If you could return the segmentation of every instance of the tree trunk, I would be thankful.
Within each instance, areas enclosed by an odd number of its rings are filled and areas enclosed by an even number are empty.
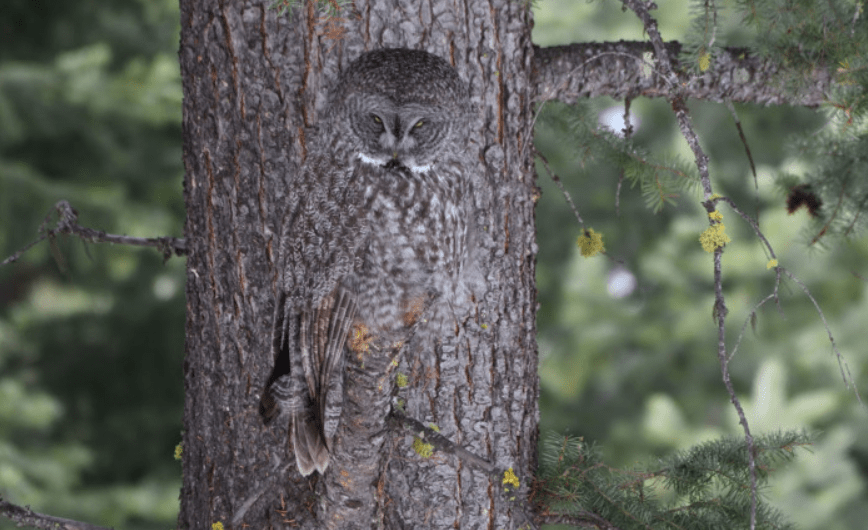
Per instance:
[[[184,150],[188,256],[183,483],[179,528],[203,529],[221,521],[225,528],[321,528],[328,527],[439,528],[515,528],[527,521],[523,503],[536,463],[538,410],[537,353],[535,339],[534,173],[532,164],[531,15],[524,2],[357,0],[328,21],[309,4],[279,17],[270,0],[223,2],[181,0]],[[385,433],[384,456],[375,484],[368,483],[373,502],[347,506],[357,520],[326,524],[317,518],[326,512],[323,484],[358,477],[345,453],[322,477],[301,477],[294,465],[285,425],[266,429],[257,413],[258,398],[272,367],[271,324],[277,278],[276,251],[287,189],[296,184],[310,138],[307,128],[316,123],[337,72],[364,51],[383,47],[405,47],[425,50],[447,59],[470,85],[478,113],[471,151],[478,156],[478,171],[472,178],[482,252],[480,258],[487,291],[478,294],[477,310],[452,333],[431,343],[410,342],[414,362],[406,370],[410,385],[400,390],[405,415],[436,427],[447,438],[502,469],[513,468],[522,484],[514,499],[501,493],[501,479],[444,452],[425,458],[413,450],[413,436],[394,426]],[[364,392],[349,375],[346,392]],[[354,421],[344,415],[342,425]]]

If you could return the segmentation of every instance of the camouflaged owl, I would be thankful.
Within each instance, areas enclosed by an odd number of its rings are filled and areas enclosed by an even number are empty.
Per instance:
[[[310,152],[303,166],[302,184],[283,222],[278,261],[281,270],[275,309],[273,344],[275,366],[260,400],[260,411],[266,423],[285,412],[289,417],[291,438],[299,471],[303,475],[326,470],[343,403],[345,349],[351,329],[364,329],[372,335],[401,345],[432,306],[455,303],[472,236],[469,174],[475,166],[467,143],[471,110],[468,88],[446,61],[427,52],[407,49],[383,49],[364,53],[341,72],[315,136],[307,144]]]

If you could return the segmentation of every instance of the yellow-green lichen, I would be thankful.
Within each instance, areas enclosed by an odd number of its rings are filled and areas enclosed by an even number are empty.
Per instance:
[[[576,243],[580,250],[583,257],[591,257],[601,252],[605,251],[604,245],[602,239],[602,234],[596,232],[592,229],[585,229],[583,235],[578,238]]]
[[[514,471],[512,467],[511,467],[504,472],[503,481],[502,480],[503,485],[509,485],[516,489],[520,486],[520,482]]]
[[[700,71],[704,72],[708,70],[711,64],[711,56],[704,48],[699,55],[699,63]]]
[[[433,445],[425,442],[420,437],[415,437],[412,446],[413,450],[420,456],[423,458],[430,458],[433,453]]]
[[[703,250],[710,253],[730,242],[731,240],[725,232],[725,226],[721,222],[710,226],[700,235],[699,240],[702,246]]]

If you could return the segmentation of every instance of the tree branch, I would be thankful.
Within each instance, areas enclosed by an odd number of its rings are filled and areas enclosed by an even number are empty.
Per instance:
[[[455,456],[464,464],[482,471],[488,476],[501,493],[509,496],[517,509],[515,513],[520,522],[520,527],[530,528],[534,526],[531,516],[535,511],[524,494],[519,496],[514,495],[516,488],[510,488],[503,479],[507,470],[500,468],[474,453],[455,443],[445,436],[425,425],[420,421],[405,414],[393,406],[389,417],[396,426],[409,432],[425,441],[441,452]],[[522,484],[520,488],[526,488],[527,484]]]
[[[100,242],[138,246],[147,246],[159,249],[167,260],[173,255],[180,256],[186,255],[186,241],[182,238],[167,237],[151,238],[142,238],[111,234],[78,225],[77,212],[66,200],[61,200],[54,205],[40,228],[41,236],[0,263],[0,266],[15,262],[28,250],[45,239],[52,239],[59,234],[75,235],[85,241]],[[55,228],[46,229],[53,212],[57,214],[58,218]]]
[[[27,506],[23,507],[10,503],[0,498],[0,513],[11,520],[15,522],[17,526],[27,526],[40,529],[63,530],[112,530],[111,528],[99,526],[84,522],[42,514],[33,511]]]
[[[657,8],[652,1],[637,0],[621,0],[625,7],[633,11],[642,22],[654,51],[655,63],[658,74],[669,88],[665,96],[669,100],[678,122],[681,132],[694,154],[704,193],[704,205],[709,214],[709,224],[721,223],[720,218],[714,218],[715,205],[708,167],[708,158],[700,145],[691,121],[686,102],[689,93],[688,88],[692,83],[682,83],[676,57],[667,48],[657,28],[657,22],[648,10]],[[715,299],[713,315],[718,327],[718,355],[723,381],[738,416],[744,432],[748,454],[748,464],[751,483],[750,530],[756,528],[757,496],[756,451],[754,441],[746,416],[730,379],[725,340],[725,321],[728,311],[726,307],[722,286],[722,261],[723,245],[714,249],[714,277]]]
[[[653,50],[652,43],[645,41],[621,41],[601,43],[582,43],[533,49],[538,100],[556,99],[569,104],[581,98],[604,96],[621,99],[643,96],[651,98],[667,97],[672,91],[665,78],[651,66],[650,54]],[[667,54],[672,60],[672,68],[676,73],[684,97],[719,102],[727,101],[771,105],[785,104],[809,107],[819,106],[827,99],[826,94],[833,83],[829,69],[818,69],[812,72],[810,82],[800,82],[798,93],[787,86],[787,81],[796,78],[802,80],[806,75],[788,70],[772,60],[754,56],[745,48],[717,48],[709,68],[699,76],[689,73],[692,69],[678,61],[684,47],[677,40],[665,43]]]
[[[430,444],[442,452],[453,455],[466,464],[483,471],[491,477],[502,478],[503,471],[479,456],[454,443],[446,437],[434,430],[426,426],[420,421],[405,415],[404,413],[393,407],[390,415],[397,424]]]

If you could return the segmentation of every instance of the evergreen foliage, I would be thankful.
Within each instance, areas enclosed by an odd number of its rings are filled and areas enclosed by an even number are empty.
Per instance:
[[[709,258],[696,240],[708,224],[695,192],[698,175],[665,102],[636,100],[630,109],[644,121],[629,138],[597,125],[600,110],[624,103],[598,100],[571,107],[548,101],[542,107],[535,141],[578,204],[585,221],[603,233],[611,262],[580,258],[572,214],[540,165],[542,195],[538,209],[542,423],[545,430],[578,432],[584,437],[551,437],[544,442],[534,500],[562,513],[596,512],[621,528],[742,528],[749,505],[744,442],[724,392],[714,357]],[[15,268],[0,269],[0,496],[57,514],[138,530],[171,526],[177,510],[178,466],[171,458],[180,430],[183,332],[183,261],[164,262],[150,250],[92,247],[64,240],[58,242],[68,272],[61,274],[46,245],[34,248]],[[176,60],[178,21],[176,1],[34,3],[27,0],[5,0],[0,13],[0,257],[27,244],[55,200],[67,198],[81,211],[83,223],[113,232],[147,236],[179,234],[183,215],[180,181],[180,87]],[[664,39],[685,41],[697,73],[721,46],[740,46],[798,72],[784,81],[795,89],[822,68],[834,69],[840,80],[820,111],[735,105],[758,171],[753,175],[727,108],[691,102],[695,125],[709,156],[715,186],[747,211],[755,210],[783,265],[792,267],[815,293],[859,382],[866,374],[864,326],[868,319],[865,228],[868,204],[868,97],[868,30],[862,1],[746,0],[730,1],[657,2]],[[766,257],[749,229],[724,210],[730,237],[723,259],[733,341],[742,322],[755,323],[730,368],[752,426],[764,434],[755,437],[763,496],[758,515],[763,528],[790,528],[775,507],[803,530],[863,528],[868,516],[868,421],[840,381],[814,308],[797,287],[785,283],[780,310],[752,310],[773,284]],[[541,45],[583,40],[644,39],[641,24],[617,2],[539,1],[535,39]],[[631,274],[638,288],[619,298],[609,293],[617,272]],[[631,465],[657,455],[659,464],[632,470]],[[806,443],[812,451],[785,466]],[[813,437],[792,428],[822,430]]]
[[[77,239],[58,238],[54,245],[38,244],[13,265],[0,268],[0,495],[6,500],[57,515],[135,530],[168,527],[177,516],[178,466],[171,458],[181,428],[184,307],[182,259],[167,262],[152,251],[85,244]],[[9,0],[0,5],[0,247],[1,260],[37,237],[37,231],[56,201],[67,198],[79,211],[81,223],[111,232],[140,236],[180,235],[183,217],[180,114],[181,93],[177,51],[179,25],[178,4],[170,1],[37,3],[26,0]],[[0,528],[12,528],[10,521],[0,517]]]
[[[602,462],[598,449],[581,438],[566,436],[550,436],[542,442],[541,463],[533,497],[542,507],[543,513],[552,512],[579,519],[590,513],[599,518],[598,527],[605,528],[606,523],[621,530],[637,529],[662,529],[733,530],[749,527],[750,497],[750,477],[748,471],[746,446],[743,438],[727,437],[703,443],[684,451],[676,451],[661,459],[657,465],[628,471],[611,468]],[[770,470],[794,458],[795,450],[811,444],[812,437],[802,432],[788,431],[769,434],[756,439],[760,483],[767,484]],[[757,528],[779,530],[796,528],[785,521],[781,512],[762,502],[758,507]]]
[[[623,175],[634,188],[638,186],[648,208],[658,213],[666,204],[672,205],[685,192],[695,191],[699,183],[698,171],[693,163],[677,155],[665,152],[654,153],[649,149],[636,143],[619,131],[604,127],[598,127],[598,113],[587,101],[568,106],[559,102],[546,102],[541,110],[540,119],[544,127],[558,129],[559,133],[554,137],[558,147],[571,158],[570,163],[583,166],[594,163],[606,164],[621,170]]]
[[[618,528],[668,528],[671,521],[688,528],[747,528],[750,502],[743,434],[726,397],[715,358],[710,258],[700,248],[698,236],[709,228],[707,214],[698,204],[696,167],[665,101],[633,100],[627,108],[639,124],[627,139],[620,124],[602,126],[599,116],[625,113],[624,103],[601,99],[570,106],[544,101],[536,126],[536,144],[548,162],[538,164],[543,192],[539,205],[540,261],[539,270],[543,428],[577,433],[600,445],[574,456],[587,482],[573,483],[552,462],[570,457],[561,450],[543,449],[538,499],[554,514],[606,513]],[[816,111],[690,102],[690,111],[702,145],[708,155],[714,191],[731,198],[742,210],[759,217],[760,227],[779,255],[774,263],[793,269],[816,296],[837,341],[843,341],[856,383],[866,370],[859,322],[867,319],[864,264],[868,251],[864,238],[866,162],[863,68],[866,44],[862,4],[851,2],[760,2],[689,2],[691,23],[681,35],[665,15],[688,4],[666,2],[656,11],[665,40],[680,40],[693,58],[692,74],[703,75],[719,47],[739,47],[792,69],[796,74],[780,81],[793,89],[816,81],[816,71],[831,68],[840,78],[827,106]],[[855,396],[838,380],[836,364],[823,354],[830,348],[822,322],[799,286],[783,283],[780,315],[751,308],[772,290],[768,259],[751,228],[722,204],[718,205],[727,225],[722,274],[729,309],[727,344],[730,352],[748,322],[753,326],[729,368],[752,430],[757,437],[763,498],[758,509],[758,527],[810,529],[858,529],[868,515],[865,483],[858,471],[868,469],[868,428]],[[730,451],[740,454],[726,463],[742,466],[730,484],[706,484],[686,462],[711,466]],[[590,224],[603,233],[610,260],[585,260],[569,243]],[[617,487],[650,470],[623,471],[650,454],[659,455],[667,473],[649,478],[642,495]],[[822,429],[809,453],[782,469],[775,458],[791,458],[790,444],[808,441],[799,429]],[[560,190],[546,177],[551,169],[574,199],[585,225],[577,226]],[[614,19],[617,3],[594,3],[594,20]],[[631,277],[638,289],[614,297],[615,278]],[[634,41],[645,38],[640,26],[633,34],[623,29],[606,29]],[[560,24],[556,14],[549,23],[542,3],[537,27]],[[562,44],[540,31],[541,44]],[[747,145],[740,139],[733,116],[739,119]],[[653,215],[638,211],[636,197]],[[811,252],[821,242],[826,253]],[[846,247],[832,236],[847,237]]]
[[[693,53],[696,70],[701,70],[700,57],[722,46],[744,46],[747,53],[769,58],[791,73],[779,80],[794,90],[817,81],[817,72],[828,69],[835,72],[837,80],[822,110],[826,118],[826,126],[794,143],[801,154],[817,159],[812,173],[796,175],[785,171],[780,174],[781,186],[791,189],[798,185],[812,189],[825,207],[816,211],[807,242],[814,245],[826,236],[854,237],[861,234],[866,226],[868,203],[868,181],[863,177],[868,171],[868,159],[865,155],[868,144],[868,53],[868,32],[863,3],[850,0],[811,1],[739,0],[724,8],[727,3],[691,0],[692,30],[685,35],[686,49]]]

